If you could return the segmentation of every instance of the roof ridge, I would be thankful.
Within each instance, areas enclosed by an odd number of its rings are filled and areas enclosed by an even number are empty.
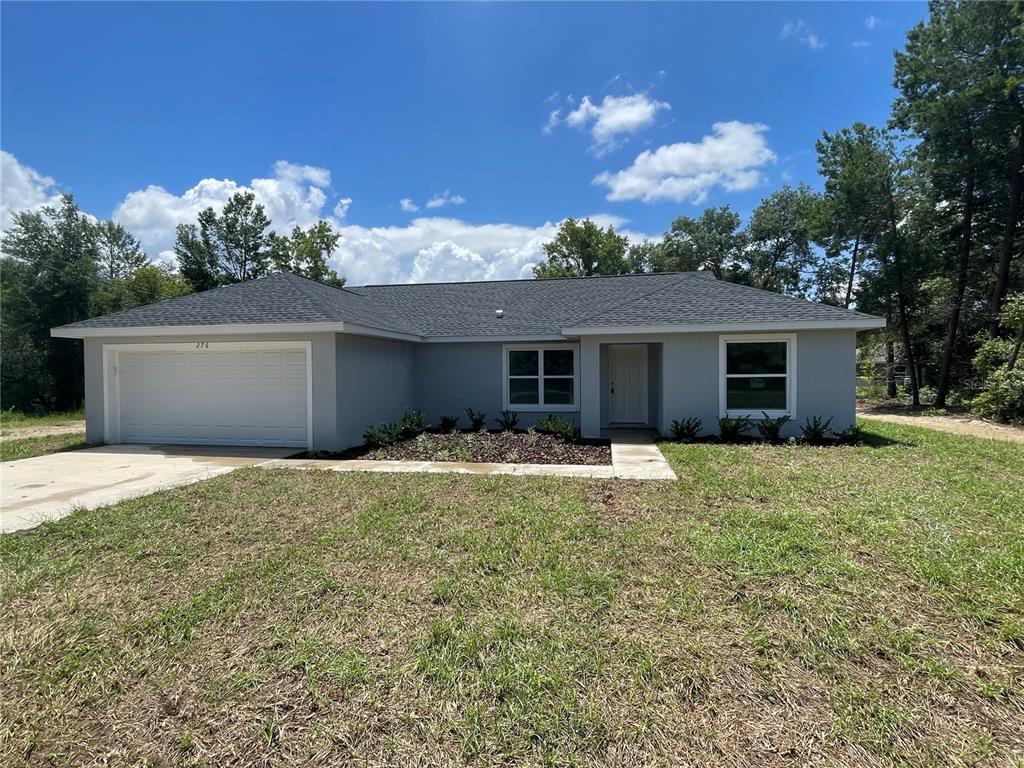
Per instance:
[[[423,286],[450,285],[494,284],[503,283],[527,283],[620,278],[646,278],[658,276],[683,275],[699,275],[702,270],[691,270],[689,271],[646,272],[605,275],[581,275],[540,278],[535,277],[525,278],[514,278],[491,280],[437,281],[430,282],[365,284],[360,286],[347,287],[342,290],[350,290],[370,288],[393,288]]]
[[[666,284],[661,285],[654,289],[631,297],[619,303],[602,307],[596,311],[598,314],[613,311],[639,300],[650,297],[665,290],[673,288],[693,273],[691,272],[678,272],[674,273],[647,273],[647,274],[670,275],[675,275],[678,279],[670,281]],[[575,323],[585,322],[591,319],[593,315],[588,315],[573,321]]]

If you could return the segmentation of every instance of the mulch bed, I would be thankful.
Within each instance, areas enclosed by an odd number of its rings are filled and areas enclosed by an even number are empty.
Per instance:
[[[462,432],[446,433],[425,432],[416,437],[400,441],[394,445],[373,449],[364,446],[328,456],[317,454],[317,458],[472,462],[502,463],[611,465],[610,442],[595,440],[569,441],[557,436],[535,432]]]

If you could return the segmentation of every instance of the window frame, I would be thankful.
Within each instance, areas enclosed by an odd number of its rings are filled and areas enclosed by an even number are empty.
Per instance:
[[[777,334],[724,334],[719,336],[719,416],[728,418],[745,417],[755,419],[772,418],[787,416],[796,420],[797,368],[796,364],[797,346],[797,334],[793,333]],[[751,378],[759,374],[727,374],[727,345],[731,343],[763,343],[766,342],[786,342],[786,374],[761,374],[765,378],[786,377],[786,408],[766,410],[727,409],[727,379],[732,378]]]
[[[504,409],[519,412],[574,412],[579,411],[580,390],[579,345],[570,343],[532,343],[530,344],[506,344],[502,346],[502,400]],[[573,375],[553,375],[547,378],[573,379],[573,404],[544,404],[544,366],[543,353],[547,350],[570,350],[573,354]],[[536,378],[538,382],[538,404],[509,403],[509,355],[510,351],[535,351],[538,355],[538,376],[519,376],[515,378]]]

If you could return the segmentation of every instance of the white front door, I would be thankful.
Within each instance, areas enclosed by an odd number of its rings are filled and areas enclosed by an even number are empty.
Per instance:
[[[614,423],[634,424],[647,423],[648,416],[647,344],[617,344],[609,346],[609,422]]]

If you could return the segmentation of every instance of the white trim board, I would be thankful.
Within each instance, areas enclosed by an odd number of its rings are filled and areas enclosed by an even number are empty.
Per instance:
[[[301,349],[305,352],[306,366],[306,391],[307,449],[313,450],[313,398],[312,343],[308,341],[226,342],[208,341],[190,342],[132,343],[102,344],[104,416],[104,442],[108,444],[120,444],[120,396],[117,372],[119,352],[152,351],[156,352],[171,351],[213,352],[217,351],[254,349],[266,350],[287,349]]]

